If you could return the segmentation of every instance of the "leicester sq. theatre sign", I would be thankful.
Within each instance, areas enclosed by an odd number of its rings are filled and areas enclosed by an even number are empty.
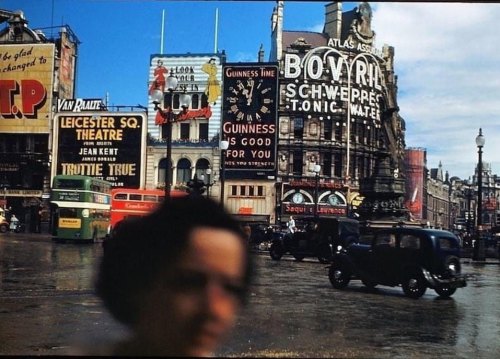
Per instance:
[[[136,112],[73,112],[71,113],[60,113],[55,116],[55,123],[52,170],[52,175],[84,175],[102,179],[111,182],[114,187],[123,187],[138,188],[144,186],[145,141],[147,128],[145,114]]]

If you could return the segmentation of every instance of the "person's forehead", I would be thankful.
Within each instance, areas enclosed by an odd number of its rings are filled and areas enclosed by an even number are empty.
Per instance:
[[[245,249],[241,239],[234,233],[224,229],[211,228],[207,227],[200,227],[195,229],[190,233],[189,244],[186,250],[183,260],[180,264],[181,266],[200,267],[223,272],[227,271],[231,274],[238,275],[243,271],[245,259]]]

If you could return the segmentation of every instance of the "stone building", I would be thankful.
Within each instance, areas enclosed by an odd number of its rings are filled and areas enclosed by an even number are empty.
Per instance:
[[[22,11],[13,12],[0,9],[0,24],[6,23],[6,26],[0,29],[0,53],[2,53],[0,91],[3,103],[0,115],[0,170],[1,206],[11,209],[22,222],[26,223],[28,231],[40,231],[42,223],[48,220],[48,194],[50,186],[50,170],[53,120],[58,99],[68,99],[74,97],[76,63],[79,41],[68,25],[57,27],[57,36],[48,38],[42,31],[30,29]]]
[[[404,185],[404,142],[405,123],[398,113],[397,94],[397,77],[394,73],[394,49],[386,45],[380,50],[375,47],[375,33],[371,26],[372,13],[370,5],[364,2],[351,11],[342,12],[342,2],[330,2],[325,7],[325,24],[322,32],[296,31],[283,30],[284,2],[278,1],[272,16],[272,40],[270,60],[278,62],[280,70],[277,192],[279,207],[277,211],[283,221],[291,214],[302,215],[318,214],[324,216],[353,215],[364,219],[401,218],[407,215],[403,205]]]

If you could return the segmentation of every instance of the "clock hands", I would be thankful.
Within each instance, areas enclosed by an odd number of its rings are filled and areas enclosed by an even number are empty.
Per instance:
[[[252,102],[252,98],[254,86],[254,80],[249,78],[248,83],[250,86],[250,90],[246,90],[246,95],[245,93],[247,100],[247,105],[250,106]]]

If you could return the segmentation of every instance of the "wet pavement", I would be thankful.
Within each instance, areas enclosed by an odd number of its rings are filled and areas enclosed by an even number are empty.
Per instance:
[[[265,252],[254,256],[258,270],[248,305],[239,317],[235,330],[217,355],[233,357],[335,357],[356,358],[360,357],[395,358],[497,358],[500,354],[500,268],[497,260],[489,260],[487,264],[477,264],[467,259],[463,260],[463,270],[468,276],[468,286],[457,290],[451,299],[441,300],[430,288],[419,301],[406,298],[399,287],[382,287],[370,292],[357,281],[352,281],[346,290],[333,290],[328,280],[326,267],[315,260],[296,262],[290,257],[274,262]],[[111,318],[92,291],[96,265],[102,253],[101,244],[72,244],[54,243],[46,236],[14,234],[2,234],[0,240],[0,355],[40,355],[85,354],[85,348],[112,341],[124,335],[126,330]]]

